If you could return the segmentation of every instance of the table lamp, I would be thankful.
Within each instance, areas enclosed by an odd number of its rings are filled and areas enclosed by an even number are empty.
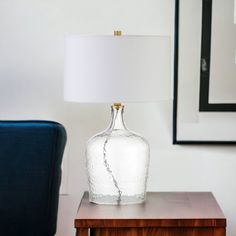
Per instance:
[[[94,203],[101,204],[132,204],[141,203],[145,200],[149,161],[149,144],[144,138],[128,129],[125,124],[123,116],[124,110],[123,102],[154,102],[162,100],[169,100],[171,91],[170,86],[170,42],[169,37],[161,36],[143,36],[121,35],[121,31],[115,31],[113,35],[96,36],[76,35],[66,36],[65,68],[64,97],[66,101],[85,103],[108,103],[112,104],[111,109],[112,116],[110,124],[106,130],[94,136],[87,142],[86,149],[86,158],[89,188],[89,200]]]

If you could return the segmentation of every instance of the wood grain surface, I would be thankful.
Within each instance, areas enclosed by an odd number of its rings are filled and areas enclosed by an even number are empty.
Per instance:
[[[146,202],[142,204],[114,206],[115,205],[99,205],[88,202],[88,193],[86,192],[83,197],[74,223],[76,228],[106,228],[129,227],[133,228],[136,227],[140,228],[149,227],[200,227],[226,227],[226,219],[212,193],[206,192],[153,192],[147,193],[147,198]]]
[[[117,228],[119,229],[112,228],[108,229],[100,228],[95,230],[91,236],[119,236],[117,235],[126,236],[225,236],[225,232],[224,228],[174,228],[170,229],[166,228]]]
[[[147,193],[147,198],[146,203],[134,205],[123,205],[119,206],[109,205],[98,205],[89,202],[87,191],[83,197],[75,220],[76,236],[226,236],[226,220],[221,210],[212,193],[206,192],[165,192]]]

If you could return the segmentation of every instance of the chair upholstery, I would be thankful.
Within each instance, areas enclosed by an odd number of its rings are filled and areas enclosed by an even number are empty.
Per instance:
[[[55,235],[56,231],[57,211],[58,207],[59,191],[61,180],[61,166],[62,158],[66,141],[66,132],[63,126],[58,123],[49,121],[0,121],[0,235],[5,236],[50,236]]]

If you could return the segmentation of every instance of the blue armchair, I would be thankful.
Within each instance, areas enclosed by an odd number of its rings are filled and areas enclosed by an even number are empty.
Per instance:
[[[66,132],[63,126],[58,123],[49,121],[0,121],[0,236],[55,236],[56,230],[57,212],[58,208],[59,190],[61,179],[61,165],[66,139]]]

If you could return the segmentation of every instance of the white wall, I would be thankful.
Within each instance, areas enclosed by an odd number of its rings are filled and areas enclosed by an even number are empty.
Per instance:
[[[69,161],[68,190],[69,194],[60,198],[58,229],[57,236],[74,236],[73,221],[83,191],[87,189],[84,162],[84,144],[89,137],[95,133],[104,129],[108,123],[110,112],[109,106],[99,105],[72,104],[63,102],[63,70],[64,34],[71,33],[108,34],[119,28],[126,34],[163,34],[173,36],[174,14],[174,0],[101,0],[97,1],[92,0],[0,0],[0,119],[53,119],[65,124],[68,134],[68,151],[66,157]],[[171,145],[172,107],[171,102],[164,102],[159,104],[139,105],[126,105],[126,122],[130,128],[142,134],[151,142],[151,160],[148,190],[153,191],[212,191],[218,200],[228,220],[228,236],[236,235],[236,178],[236,159],[235,155],[236,147],[184,146],[175,146]]]

